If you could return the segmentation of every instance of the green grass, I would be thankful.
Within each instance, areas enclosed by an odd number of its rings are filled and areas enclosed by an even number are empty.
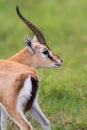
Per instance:
[[[38,69],[39,76],[41,77],[40,90],[39,101],[42,109],[46,116],[48,117],[52,124],[52,130],[87,130],[87,0],[33,0],[29,0],[24,1],[22,0],[18,1],[18,0],[13,1],[11,0],[7,1],[3,0],[0,0],[0,58],[7,58],[11,56],[20,50],[25,46],[23,40],[25,34],[29,34],[30,37],[34,37],[32,33],[21,21],[16,14],[15,9],[16,4],[19,5],[21,10],[23,14],[41,29],[46,38],[48,43],[52,50],[62,58],[64,62],[62,66],[58,69]],[[28,115],[27,116],[28,120],[30,121],[35,128],[35,130],[41,130],[41,128],[35,120]],[[8,130],[12,130],[12,125],[8,120]]]

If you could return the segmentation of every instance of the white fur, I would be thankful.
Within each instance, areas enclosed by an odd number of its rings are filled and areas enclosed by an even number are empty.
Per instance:
[[[1,130],[6,130],[6,122],[8,117],[4,109],[1,107]]]
[[[32,88],[31,77],[28,77],[25,81],[24,85],[22,89],[19,94],[17,105],[17,109],[20,113],[21,111],[19,110],[23,109],[23,108],[26,104],[29,99],[30,99],[32,95],[31,96]]]
[[[32,95],[31,94],[32,88],[31,77],[28,77],[25,81],[24,85],[22,89],[19,94],[17,105],[17,110],[21,115],[21,116],[31,127],[32,130],[32,127],[25,117],[23,112],[23,108],[26,103],[30,98]],[[38,102],[38,91],[37,94],[33,104],[30,110],[31,115],[39,122],[44,130],[51,130],[51,126],[49,121],[45,116],[41,110],[39,105]],[[2,130],[6,130],[6,119],[8,118],[5,118],[5,113],[8,115],[8,114],[4,108],[5,107],[2,107],[4,111],[1,112],[6,112],[4,113],[2,113],[4,117],[3,118],[3,122],[2,125],[3,123]],[[22,127],[14,120],[10,117],[20,128]]]
[[[40,108],[40,107],[38,103],[38,92],[37,95],[32,106],[30,110],[31,115],[39,122],[43,129],[44,130],[51,130],[51,126],[50,121],[46,118],[44,114]]]
[[[6,122],[8,117],[10,117],[10,119],[14,122],[21,128],[18,122],[12,118],[6,110],[4,106],[0,103],[0,105],[2,112],[1,110],[2,114],[1,112],[2,116],[4,113],[4,117],[2,117],[1,119],[2,122],[2,118],[3,118],[3,123],[1,122],[1,130],[6,130]]]
[[[32,88],[31,77],[29,77],[25,80],[24,85],[21,91],[20,92],[18,99],[17,106],[17,110],[21,115],[24,120],[31,126],[31,130],[32,128],[32,127],[25,117],[23,111],[23,109],[27,102],[31,97],[32,95],[31,96]]]
[[[36,36],[34,36],[33,40],[32,38],[32,43],[34,43],[38,42],[38,40]]]
[[[20,92],[18,99],[17,107],[17,111],[21,114],[22,118],[30,125],[28,121],[26,119],[23,113],[23,107],[30,98],[31,96],[32,86],[31,79],[29,76],[25,81],[24,85],[21,91]],[[9,114],[7,112],[2,104],[0,104],[1,108],[1,130],[6,130],[6,122],[8,115],[20,128],[20,126],[15,120],[11,118]]]

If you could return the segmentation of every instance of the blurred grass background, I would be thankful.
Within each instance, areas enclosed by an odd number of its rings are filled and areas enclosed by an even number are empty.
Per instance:
[[[22,0],[18,1],[19,0],[12,1],[14,0],[5,1],[7,0],[0,0],[0,59],[5,59],[13,55],[20,50],[25,47],[24,40],[24,35],[27,34],[32,38],[33,36],[32,32],[24,25],[18,17],[15,10],[16,5],[19,5],[21,11],[24,16],[35,24],[43,33],[46,38],[49,45],[52,50],[62,58],[64,62],[62,66],[58,69],[38,69],[39,76],[41,77],[39,101],[42,109],[45,114],[51,122],[52,126],[52,130],[87,130],[87,0],[25,0],[27,1]],[[26,115],[28,119],[34,127],[34,130],[40,130],[42,129],[35,120],[28,115]],[[12,130],[14,124],[8,121],[8,130]],[[15,126],[14,129],[18,129]]]

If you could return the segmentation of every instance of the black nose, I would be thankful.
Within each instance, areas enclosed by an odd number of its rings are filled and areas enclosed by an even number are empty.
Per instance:
[[[61,60],[61,63],[63,63],[63,60]]]

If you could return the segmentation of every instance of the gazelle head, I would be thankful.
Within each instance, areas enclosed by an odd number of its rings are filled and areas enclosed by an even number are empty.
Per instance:
[[[34,36],[33,40],[30,40],[28,36],[25,37],[25,42],[27,46],[27,48],[29,51],[29,53],[32,57],[32,59],[28,59],[32,61],[32,67],[36,67],[34,68],[41,67],[49,67],[47,68],[52,67],[57,67],[61,66],[63,61],[62,61],[60,57],[54,54],[48,46],[45,39],[43,35],[38,28],[29,21],[20,13],[19,8],[20,7],[16,6],[16,10],[18,15],[21,19],[33,32],[35,36]]]

